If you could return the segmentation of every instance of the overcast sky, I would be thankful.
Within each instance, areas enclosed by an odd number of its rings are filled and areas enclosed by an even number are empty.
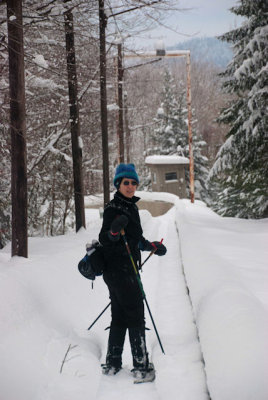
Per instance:
[[[229,11],[231,7],[237,4],[237,0],[178,0],[178,7],[182,8],[191,8],[191,10],[174,12],[164,24],[181,33],[177,33],[164,27],[158,28],[157,31],[151,31],[149,34],[152,39],[146,42],[151,48],[157,39],[162,39],[167,47],[182,41],[188,40],[193,37],[216,36],[226,32],[240,25],[242,20],[242,19]]]

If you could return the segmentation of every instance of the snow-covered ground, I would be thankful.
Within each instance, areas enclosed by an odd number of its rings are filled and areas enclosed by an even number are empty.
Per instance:
[[[165,215],[154,218],[146,211],[140,211],[145,237],[150,240],[159,240],[163,238],[168,250],[165,257],[154,256],[144,265],[142,278],[148,301],[165,350],[165,356],[161,351],[148,314],[147,316],[147,340],[150,356],[156,367],[157,375],[155,382],[135,386],[130,373],[131,355],[128,340],[125,346],[123,362],[125,368],[113,377],[102,376],[100,366],[105,358],[110,318],[110,310],[106,311],[89,332],[88,327],[109,302],[107,289],[101,277],[96,279],[93,291],[90,282],[81,276],[77,269],[78,262],[85,254],[85,243],[98,236],[101,224],[98,210],[87,209],[87,230],[51,238],[29,238],[29,258],[10,257],[10,245],[6,246],[0,253],[0,400],[7,400],[133,400],[199,400],[208,399],[210,395],[213,400],[268,400],[268,353],[267,348],[268,326],[268,256],[267,252],[268,220],[245,220],[219,217],[200,202],[191,203],[168,194],[138,193],[144,200],[166,200],[174,203],[174,207]],[[64,363],[64,358],[69,346],[70,350]]]

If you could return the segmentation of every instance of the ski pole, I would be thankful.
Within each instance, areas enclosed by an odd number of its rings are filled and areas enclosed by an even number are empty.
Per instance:
[[[127,251],[133,267],[138,283],[139,286],[142,293],[143,298],[145,298],[145,294],[141,280],[136,266],[131,253],[128,243],[126,238],[124,229],[122,229],[121,232],[121,234],[123,238]]]
[[[159,335],[157,329],[148,303],[146,297],[141,280],[141,279],[134,261],[132,255],[126,238],[124,229],[122,229],[121,232],[127,251],[133,267],[134,269],[138,284],[141,290],[143,298],[147,307],[150,317],[152,321],[155,332],[161,349],[163,354],[165,354]]]
[[[103,314],[106,310],[111,304],[111,302],[110,302],[99,315],[90,326],[88,329],[89,331],[93,326]],[[149,257],[148,256],[142,264],[143,265],[144,265],[151,255],[157,250],[154,250],[154,251],[150,253]],[[147,303],[147,307],[149,307],[148,305]],[[163,238],[161,241],[162,243]],[[150,311],[149,312],[150,314]]]
[[[152,250],[148,256],[143,262],[140,267],[140,269],[155,252],[156,252],[157,248],[153,249],[155,250]],[[163,237],[160,242],[161,244],[163,241]]]
[[[163,354],[165,354],[165,352],[162,345],[157,329],[155,323],[148,303],[146,297],[144,297],[145,302],[151,319],[158,341]]]
[[[89,327],[88,330],[90,330],[97,321],[103,314],[106,310],[111,304],[111,302],[110,302],[99,315]]]

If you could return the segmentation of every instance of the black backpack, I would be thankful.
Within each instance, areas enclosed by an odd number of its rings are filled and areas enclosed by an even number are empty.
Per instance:
[[[86,246],[87,248],[87,253],[83,259],[79,262],[78,267],[79,272],[86,278],[91,280],[95,280],[95,277],[98,276],[102,275],[105,268],[105,262],[104,258],[103,247],[98,241],[94,240],[91,244]]]

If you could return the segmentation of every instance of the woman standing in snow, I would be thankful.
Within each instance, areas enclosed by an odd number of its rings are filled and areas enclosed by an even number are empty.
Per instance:
[[[98,239],[103,246],[107,267],[103,274],[104,280],[109,289],[111,304],[112,319],[110,329],[106,362],[103,366],[103,373],[109,375],[116,374],[122,367],[122,354],[126,332],[128,328],[134,368],[134,375],[144,378],[149,369],[149,364],[145,338],[145,322],[143,297],[134,268],[131,263],[124,241],[120,233],[123,228],[136,266],[141,262],[140,250],[153,251],[158,255],[163,255],[167,252],[165,246],[159,242],[150,242],[144,238],[137,205],[139,198],[134,195],[139,183],[139,178],[133,164],[119,164],[115,170],[114,185],[117,190],[113,198],[104,209],[102,228]]]

